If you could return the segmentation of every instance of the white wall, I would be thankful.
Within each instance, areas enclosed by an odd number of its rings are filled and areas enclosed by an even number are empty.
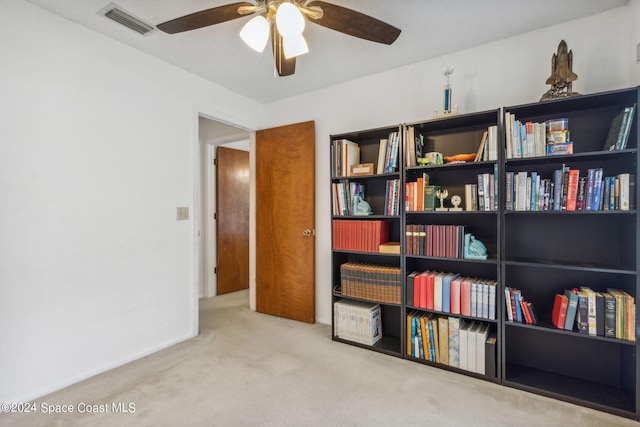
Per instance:
[[[597,15],[541,30],[379,74],[274,103],[267,107],[269,126],[312,120],[316,121],[316,313],[318,322],[331,323],[330,295],[331,285],[330,269],[326,268],[331,262],[330,228],[329,135],[430,119],[435,108],[441,108],[442,88],[445,82],[441,69],[452,64],[455,70],[451,80],[453,91],[453,104],[458,105],[462,113],[486,110],[523,103],[537,102],[548,87],[545,82],[551,71],[551,55],[555,53],[560,40],[564,39],[573,51],[573,70],[579,76],[573,90],[582,93],[591,93],[640,85],[640,65],[635,65],[635,48],[640,39],[640,0],[632,0],[627,6]]]
[[[0,224],[0,402],[32,399],[197,334],[197,239],[194,231],[195,203],[198,184],[198,111],[250,129],[260,128],[263,108],[258,104],[20,0],[0,3],[0,193],[2,197]],[[192,220],[176,222],[176,206],[191,206]]]

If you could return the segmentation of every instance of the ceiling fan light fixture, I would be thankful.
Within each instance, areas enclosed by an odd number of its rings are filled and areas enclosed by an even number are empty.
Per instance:
[[[296,57],[309,52],[309,49],[305,39],[302,35],[295,37],[283,37],[283,45],[284,55],[286,59]]]
[[[288,2],[283,2],[278,8],[276,14],[276,23],[279,33],[285,38],[293,38],[301,35],[305,27],[305,20],[303,15],[299,9],[293,4]]]
[[[263,52],[269,39],[270,31],[270,25],[267,19],[262,15],[256,16],[246,23],[240,32],[240,36],[245,43],[254,50],[258,52]]]

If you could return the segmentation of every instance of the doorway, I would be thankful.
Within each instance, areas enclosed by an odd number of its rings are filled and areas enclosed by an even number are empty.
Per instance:
[[[214,161],[218,147],[224,147],[242,151],[250,152],[250,144],[251,132],[247,130],[202,115],[198,116],[198,128],[200,151],[200,195],[201,205],[199,209],[201,221],[198,231],[200,249],[198,291],[198,298],[217,296],[217,284],[218,236],[215,215],[217,209],[216,202],[216,168]]]

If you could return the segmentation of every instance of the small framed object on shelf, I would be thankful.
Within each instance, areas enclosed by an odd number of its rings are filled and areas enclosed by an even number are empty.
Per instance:
[[[366,163],[364,164],[359,164],[351,166],[351,176],[357,176],[370,175],[374,174],[374,164],[372,163]]]

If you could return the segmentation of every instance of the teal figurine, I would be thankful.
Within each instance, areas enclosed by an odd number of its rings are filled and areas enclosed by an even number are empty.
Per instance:
[[[367,216],[372,214],[372,210],[368,202],[367,202],[360,196],[356,196],[354,199],[353,215],[360,216]]]
[[[464,241],[464,249],[463,256],[467,259],[471,259],[486,260],[488,256],[486,246],[482,242],[478,240],[470,233],[466,233]]]

